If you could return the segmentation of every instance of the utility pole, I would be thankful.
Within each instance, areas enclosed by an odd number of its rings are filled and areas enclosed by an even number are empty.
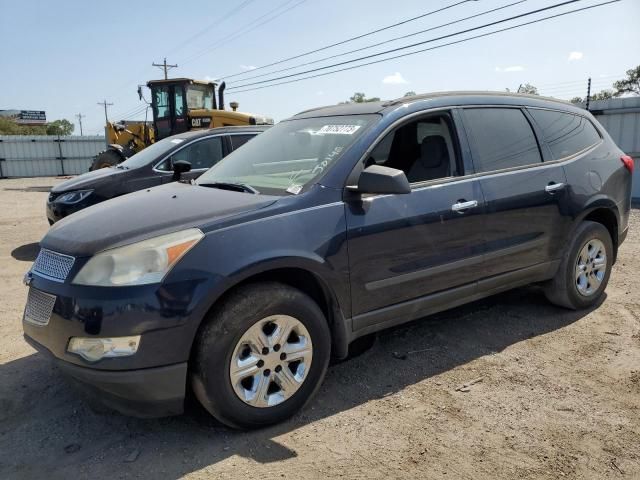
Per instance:
[[[107,107],[113,105],[113,103],[107,103],[106,99],[104,99],[103,102],[99,102],[96,104],[101,105],[105,106],[104,107],[105,117],[105,121],[106,123],[110,122],[108,120]]]
[[[80,136],[83,136],[82,119],[85,116],[80,113],[79,113],[75,116],[78,118],[80,130]]]
[[[168,79],[168,70],[172,68],[176,68],[179,66],[176,64],[167,64],[167,61],[165,56],[162,64],[152,63],[152,66],[158,67],[164,70],[164,80]]]
[[[589,111],[590,102],[591,90],[591,77],[589,77],[588,80],[587,92],[586,101],[586,110]]]

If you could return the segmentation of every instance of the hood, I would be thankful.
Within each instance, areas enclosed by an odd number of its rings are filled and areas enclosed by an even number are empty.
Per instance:
[[[40,243],[41,247],[73,256],[88,256],[105,249],[131,243],[163,234],[188,228],[199,227],[212,221],[262,208],[274,203],[279,197],[252,194],[222,190],[183,183],[174,182],[163,186],[137,192],[109,200],[87,208],[73,214],[54,224]]]
[[[99,184],[112,180],[116,180],[117,177],[127,172],[129,170],[116,168],[104,168],[85,173],[56,185],[51,190],[52,193],[59,193],[76,190],[94,188]]]

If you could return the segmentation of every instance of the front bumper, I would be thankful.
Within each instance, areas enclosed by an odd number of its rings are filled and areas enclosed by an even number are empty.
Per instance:
[[[25,335],[25,340],[38,351],[50,357],[62,372],[89,400],[106,406],[126,415],[147,418],[167,416],[181,414],[184,408],[187,368],[187,362],[161,367],[121,371],[103,371],[74,365],[56,358],[47,348]]]
[[[80,202],[69,204],[65,203],[61,203],[48,199],[46,205],[46,215],[50,225],[76,212],[100,202],[106,200],[103,198],[99,198],[96,194],[92,194]],[[58,196],[63,194],[61,192]]]
[[[85,205],[81,202],[77,204],[64,204],[53,202],[47,201],[46,208],[46,215],[50,225],[75,212],[87,207],[90,205]]]
[[[153,417],[182,413],[187,379],[187,364],[197,328],[208,307],[203,297],[208,288],[206,281],[189,279],[167,282],[162,284],[119,288],[79,286],[50,280],[33,274],[29,288],[44,292],[55,299],[46,322],[38,324],[23,317],[24,338],[38,350],[50,356],[56,365],[93,400],[129,415]],[[132,356],[108,358],[93,363],[66,351],[71,337],[117,337],[141,334],[138,351]],[[82,259],[78,259],[69,278],[81,267]]]

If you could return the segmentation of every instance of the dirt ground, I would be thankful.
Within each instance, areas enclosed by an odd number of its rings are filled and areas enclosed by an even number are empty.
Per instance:
[[[38,251],[37,243],[49,228],[43,212],[47,191],[59,179],[43,178],[0,181],[0,478],[262,478],[368,478],[417,479],[428,478],[477,479],[640,478],[640,211],[633,210],[629,237],[621,249],[604,302],[592,311],[570,312],[549,305],[537,287],[523,288],[381,333],[373,347],[358,357],[332,366],[319,393],[307,408],[284,424],[254,432],[238,432],[223,428],[194,405],[184,416],[154,420],[140,420],[113,413],[94,413],[48,362],[33,351],[22,339],[21,318],[27,292],[21,281]],[[474,380],[478,381],[462,391],[456,389]]]

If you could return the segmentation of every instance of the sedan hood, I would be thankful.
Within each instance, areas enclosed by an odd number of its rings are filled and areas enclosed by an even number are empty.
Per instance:
[[[277,197],[229,191],[175,182],[170,184],[118,197],[82,210],[56,223],[48,232],[40,243],[41,247],[73,256],[90,256],[102,250],[138,241],[147,238],[188,228],[200,226],[211,221],[262,208],[275,203]]]
[[[112,168],[104,168],[85,173],[54,186],[51,190],[52,193],[58,193],[83,189],[92,189],[103,182],[113,180],[115,181],[117,177],[128,171],[126,169]]]

